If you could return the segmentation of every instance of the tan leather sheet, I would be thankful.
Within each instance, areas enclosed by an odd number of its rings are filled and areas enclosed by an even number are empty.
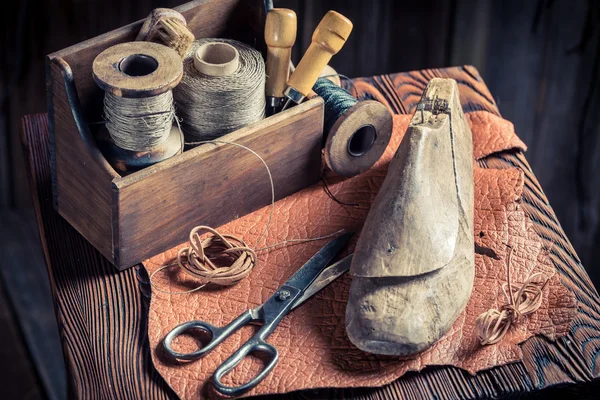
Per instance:
[[[523,185],[523,172],[517,169],[499,170],[475,168],[475,208],[476,278],[472,297],[467,307],[448,333],[429,349],[409,359],[369,355],[355,348],[346,337],[344,319],[350,276],[342,277],[286,317],[268,341],[279,349],[280,360],[273,372],[248,395],[280,393],[309,388],[334,387],[379,386],[393,381],[408,371],[418,371],[429,365],[454,365],[472,373],[519,360],[522,354],[517,344],[538,333],[552,339],[567,333],[577,305],[574,295],[563,286],[530,222],[521,209],[520,202]],[[215,368],[255,332],[252,326],[242,329],[201,360],[178,364],[165,357],[160,342],[172,328],[185,321],[201,319],[216,325],[223,325],[249,308],[260,305],[326,242],[322,240],[301,244],[290,244],[258,253],[259,262],[250,276],[237,285],[229,288],[206,288],[188,295],[168,295],[153,290],[149,316],[148,332],[154,365],[166,381],[181,398],[192,399],[217,396],[210,384],[210,378]],[[342,229],[358,231],[386,173],[386,169],[410,120],[409,115],[396,115],[394,119],[394,133],[392,141],[381,160],[367,173],[348,179],[330,178],[329,186],[336,198],[345,203],[358,203],[357,207],[343,206],[329,198],[321,185],[313,186],[277,202],[274,217],[266,240],[255,247],[260,248],[289,239],[301,239],[322,236]],[[544,290],[542,307],[533,315],[520,321],[497,345],[481,347],[474,333],[475,318],[482,312],[505,303],[501,287],[506,281],[507,243],[515,248],[511,264],[512,281],[519,284],[532,272],[543,271],[551,280]],[[473,132],[475,157],[480,158],[498,151],[524,148],[509,122],[484,111],[467,114]],[[222,232],[240,235],[252,246],[262,232],[269,217],[270,207],[266,207],[218,229]],[[176,268],[155,274],[154,283],[164,290],[179,291],[194,288],[198,284]],[[240,366],[224,379],[229,384],[245,382],[256,373],[259,363],[249,362]],[[175,258],[176,248],[143,262],[149,273]],[[187,351],[194,349],[194,339],[185,336],[174,345],[178,350]]]

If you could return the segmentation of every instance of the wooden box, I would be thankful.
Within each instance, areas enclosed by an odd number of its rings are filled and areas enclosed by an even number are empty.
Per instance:
[[[134,23],[47,56],[47,88],[51,142],[51,161],[54,204],[58,212],[107,258],[120,269],[128,268],[145,259],[186,241],[190,230],[200,224],[216,227],[269,204],[271,200],[271,191],[266,171],[261,161],[249,152],[228,144],[199,146],[160,163],[122,177],[110,165],[99,150],[89,124],[101,120],[104,91],[97,87],[92,78],[92,62],[100,52],[111,46],[122,42],[133,41],[142,24],[139,20]],[[226,135],[223,140],[239,142],[261,155],[269,166],[273,177],[276,199],[282,198],[317,182],[320,174],[323,121],[323,103],[321,99],[312,99],[298,106]],[[236,39],[255,47],[264,53],[264,28],[265,12],[262,0],[196,0],[178,7],[196,38],[221,37]]]

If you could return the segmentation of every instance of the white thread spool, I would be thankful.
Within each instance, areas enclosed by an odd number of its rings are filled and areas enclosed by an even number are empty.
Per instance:
[[[184,60],[184,75],[182,81],[173,91],[183,131],[189,141],[203,141],[215,139],[264,118],[265,106],[265,66],[261,55],[257,50],[237,41],[225,39],[203,39],[195,41]]]

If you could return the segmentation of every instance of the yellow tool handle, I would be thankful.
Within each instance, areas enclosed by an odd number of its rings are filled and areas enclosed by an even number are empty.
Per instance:
[[[292,48],[296,39],[297,25],[297,21],[295,12],[289,9],[281,8],[273,8],[268,12],[265,27],[265,41],[268,46],[266,72],[267,76],[266,87],[266,95],[274,97],[283,97],[283,95],[289,75],[289,71]]]
[[[324,67],[328,64],[332,56],[338,52],[344,45],[352,30],[353,26],[352,22],[344,16],[334,11],[329,11],[323,18],[314,32],[312,38],[312,42],[296,69],[288,81],[288,85],[306,97],[315,83]]]

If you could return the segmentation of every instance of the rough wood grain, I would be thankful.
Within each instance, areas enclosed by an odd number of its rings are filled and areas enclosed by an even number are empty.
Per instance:
[[[151,365],[145,332],[146,328],[145,299],[150,290],[143,270],[118,272],[52,209],[49,170],[47,124],[44,114],[24,118],[24,135],[43,242],[54,292],[72,394],[76,397],[119,398],[169,398],[174,396]],[[519,154],[504,154],[479,162],[484,168],[488,162],[500,166],[521,167],[525,173],[525,191],[523,207],[551,252],[552,260],[561,274],[563,283],[573,290],[581,304],[580,313],[570,335],[555,344],[536,338],[523,345],[526,361],[492,369],[473,376],[454,368],[429,368],[418,374],[410,374],[386,387],[375,389],[332,390],[288,394],[285,399],[303,399],[307,397],[371,399],[397,398],[416,399],[444,399],[501,397],[522,395],[557,386],[553,391],[546,390],[539,395],[546,399],[551,393],[576,394],[581,398],[592,398],[597,386],[589,383],[600,375],[600,299],[559,224],[524,156]],[[386,95],[384,100],[400,112],[412,112],[428,79],[434,76],[451,77],[458,81],[464,111],[482,109],[498,114],[494,101],[477,71],[472,66],[380,76],[361,80],[363,85],[372,85]]]
[[[0,323],[2,327],[0,331],[0,339],[2,343],[0,350],[0,360],[6,361],[0,364],[0,373],[2,377],[2,385],[0,385],[0,397],[7,399],[34,399],[43,398],[45,393],[36,373],[32,361],[29,357],[10,306],[7,301],[7,297],[3,285],[0,284]]]
[[[45,113],[23,119],[23,140],[30,166],[32,187],[43,246],[51,282],[69,381],[68,386],[69,396],[73,398],[95,398],[104,399],[127,398],[170,398],[174,397],[152,366],[146,337],[146,315],[143,311],[147,305],[138,287],[138,277],[134,268],[120,273],[71,226],[54,211],[52,204],[52,191],[50,173],[48,122]]]
[[[1,285],[5,287],[4,291],[10,300],[23,339],[27,346],[41,384],[47,397],[52,400],[60,400],[66,397],[66,373],[60,345],[60,341],[47,270],[39,238],[35,214],[32,209],[14,211],[0,211],[0,258],[2,266],[0,269]],[[1,398],[19,398],[19,396],[4,396],[0,393]],[[7,341],[3,341],[5,346],[10,346]]]
[[[51,78],[52,103],[56,112],[49,114],[49,124],[54,127],[54,134],[50,134],[53,196],[53,201],[57,210],[91,242],[95,243],[100,252],[107,258],[112,259],[113,249],[112,250],[111,189],[108,183],[118,175],[99,151],[87,125],[80,119],[74,119],[74,113],[69,110],[73,108],[76,112],[81,111],[71,82],[73,78],[69,65],[58,60],[48,65]]]

